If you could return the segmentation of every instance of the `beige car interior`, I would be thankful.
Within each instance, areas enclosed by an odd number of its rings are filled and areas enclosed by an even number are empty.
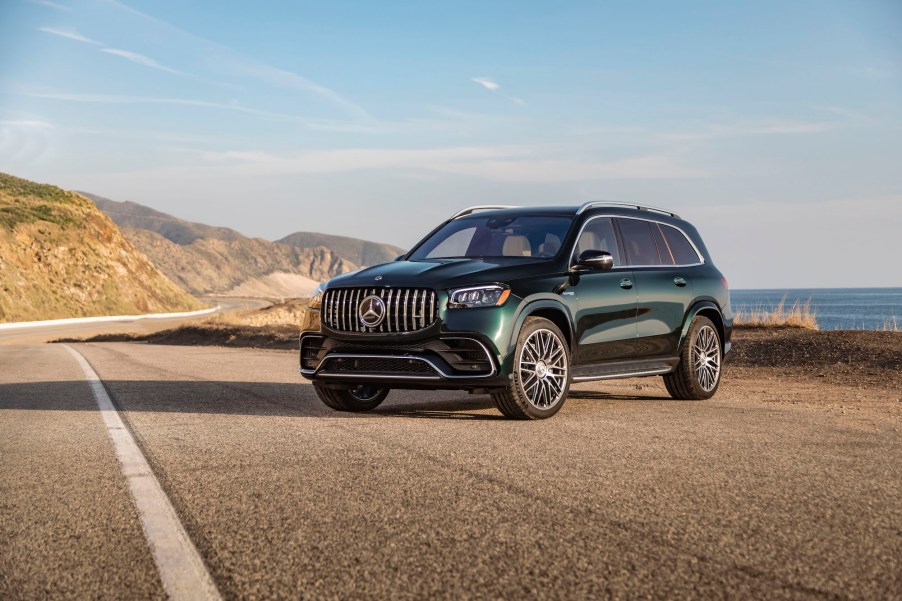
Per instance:
[[[526,236],[518,235],[512,235],[505,239],[502,252],[503,256],[522,256],[527,257],[532,255],[531,247],[528,239]]]

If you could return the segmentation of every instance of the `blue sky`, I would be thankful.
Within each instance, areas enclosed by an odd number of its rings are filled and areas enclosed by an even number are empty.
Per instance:
[[[0,171],[122,200],[133,200],[188,219],[230,227],[272,240],[298,230],[325,231],[408,245],[457,208],[481,203],[566,204],[601,198],[668,206],[700,227],[719,264],[736,287],[902,285],[899,233],[902,227],[902,5],[891,0],[760,2],[301,2],[49,0],[0,0]]]

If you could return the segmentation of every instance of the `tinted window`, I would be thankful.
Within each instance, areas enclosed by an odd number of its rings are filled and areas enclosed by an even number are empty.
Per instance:
[[[650,225],[658,252],[663,265],[674,265],[675,263],[674,258],[668,246],[665,241],[661,230],[659,224],[655,223],[651,223]]]
[[[691,244],[682,232],[673,227],[661,224],[661,228],[669,248],[677,265],[686,265],[695,264],[702,261]]]
[[[465,256],[475,233],[477,229],[472,227],[455,232],[447,237],[431,251],[426,256],[426,258]]]
[[[640,266],[649,265],[662,265],[656,246],[650,222],[631,219],[618,219],[623,237],[623,242],[630,265]]]
[[[417,260],[443,258],[469,258],[530,257],[551,258],[558,254],[572,220],[566,217],[529,215],[531,216],[507,216],[503,217],[477,216],[454,220],[443,227],[414,251],[409,260]]]
[[[574,259],[578,258],[581,253],[587,250],[597,250],[609,252],[613,256],[615,266],[619,266],[623,264],[619,250],[612,221],[610,218],[597,218],[590,221],[586,226],[581,234],[576,247]]]

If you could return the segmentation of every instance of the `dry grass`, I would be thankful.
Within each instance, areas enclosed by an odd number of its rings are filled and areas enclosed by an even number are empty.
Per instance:
[[[897,318],[894,315],[891,320],[885,320],[884,322],[883,331],[893,332],[898,333],[902,332]]]
[[[768,309],[759,306],[749,310],[738,309],[734,316],[734,325],[749,327],[791,327],[818,330],[819,328],[816,318],[816,309],[812,308],[810,299],[804,304],[797,300],[791,307],[787,308],[784,298],[779,304]]]
[[[275,304],[264,309],[247,311],[239,313],[214,315],[203,323],[212,325],[265,327],[268,326],[300,326],[306,310],[307,298],[301,299],[289,299]]]

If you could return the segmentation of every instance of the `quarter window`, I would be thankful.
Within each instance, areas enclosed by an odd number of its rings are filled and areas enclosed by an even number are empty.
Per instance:
[[[700,263],[701,259],[692,245],[683,233],[677,229],[667,225],[661,224],[660,227],[675,261],[676,265],[690,265]]]
[[[632,219],[622,219],[618,220],[623,237],[623,241],[627,256],[630,265],[639,266],[646,266],[661,265],[662,261],[658,253],[651,227],[649,222]]]
[[[576,247],[574,261],[578,258],[581,253],[587,250],[592,250],[605,251],[611,254],[614,260],[614,266],[622,266],[622,262],[612,221],[610,218],[597,218],[590,221],[586,226],[582,232]]]

